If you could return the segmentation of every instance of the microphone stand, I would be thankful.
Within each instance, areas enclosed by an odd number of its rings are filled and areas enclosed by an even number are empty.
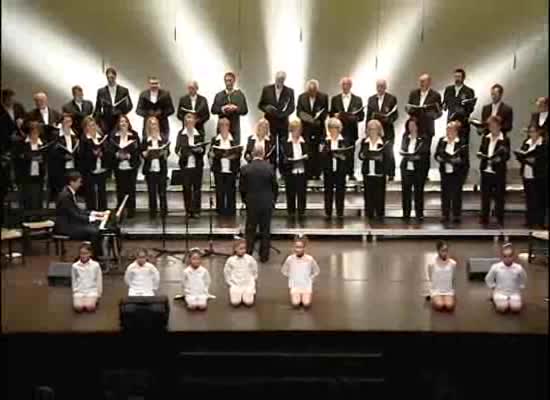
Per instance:
[[[209,176],[209,226],[208,243],[208,247],[203,250],[203,256],[206,257],[213,256],[217,256],[230,257],[232,254],[216,251],[214,247],[213,236],[213,200],[212,193],[213,189],[212,182],[212,169],[210,165]]]

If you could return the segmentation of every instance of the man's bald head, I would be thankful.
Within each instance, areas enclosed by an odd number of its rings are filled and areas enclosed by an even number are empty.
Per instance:
[[[286,79],[286,72],[282,71],[278,71],[275,75],[275,84],[280,87],[283,86]]]
[[[348,93],[350,92],[352,85],[352,79],[349,77],[344,77],[340,80],[340,84],[343,92],[347,94]]]
[[[47,95],[45,92],[37,92],[33,95],[33,99],[35,103],[35,106],[40,109],[47,107],[48,100]]]
[[[378,79],[376,82],[376,90],[378,94],[379,95],[383,95],[385,92],[387,88],[387,83],[385,79]]]
[[[419,79],[419,85],[422,90],[427,90],[431,85],[431,77],[429,74],[425,73],[421,75],[420,75],[418,79]]]

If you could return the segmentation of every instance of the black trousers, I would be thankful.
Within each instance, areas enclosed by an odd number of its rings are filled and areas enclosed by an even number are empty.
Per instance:
[[[285,176],[286,195],[287,205],[287,211],[289,216],[294,216],[297,210],[299,216],[303,216],[305,212],[307,197],[306,193],[307,179],[305,174],[292,174],[291,172]]]
[[[505,175],[499,175],[485,172],[481,172],[481,218],[484,222],[488,222],[491,208],[491,201],[494,201],[495,205],[495,213],[497,220],[501,225],[504,221],[505,195],[505,183],[506,179]]]
[[[416,218],[420,218],[424,216],[424,188],[426,176],[426,172],[422,170],[410,171],[402,170],[402,201],[403,215],[406,219],[410,217],[412,206],[413,190],[414,192],[414,196],[415,214]]]
[[[119,170],[117,169],[115,173],[116,184],[117,198],[117,207],[121,204],[125,196],[128,195],[129,197],[126,203],[125,209],[127,210],[127,214],[131,217],[135,214],[136,202],[136,186],[137,172],[135,169],[127,170]]]
[[[260,259],[263,263],[269,259],[270,241],[270,232],[272,212],[272,206],[271,204],[267,207],[262,207],[258,208],[254,207],[247,207],[247,213],[245,233],[246,239],[247,253],[252,255],[256,239],[256,233],[259,228],[260,243],[260,247],[259,251]]]
[[[333,206],[333,200],[335,200],[336,212],[338,217],[342,217],[344,213],[345,187],[346,179],[346,173],[341,171],[336,172],[332,171],[326,172],[325,170],[324,175],[324,203],[326,216],[332,216]]]
[[[390,149],[388,153],[388,166],[389,172],[388,176],[392,178],[395,177],[395,172],[396,166],[393,147],[394,145],[394,141],[392,138],[391,140],[387,140],[387,145]]]
[[[456,218],[461,217],[462,209],[462,191],[464,180],[463,174],[453,172],[455,173],[441,173],[441,204],[442,216],[445,218],[449,218],[452,209],[452,216]]]
[[[30,212],[33,210],[42,210],[44,207],[44,189],[43,191],[44,182],[42,178],[38,179],[30,178],[28,182],[23,183],[20,187],[22,190],[21,198],[22,202],[23,210]]]
[[[380,218],[384,218],[385,214],[385,203],[386,181],[386,176],[370,176],[365,174],[363,175],[364,187],[364,191],[365,213],[368,218],[372,218],[376,217]]]
[[[309,149],[309,158],[306,163],[306,167],[307,179],[319,179],[321,174],[321,162],[319,148],[320,144],[320,140],[316,135],[314,138],[310,138],[307,142]]]
[[[56,174],[49,177],[49,191],[50,189],[49,198],[50,201],[56,202],[59,194],[63,189],[66,183],[65,170],[57,171],[54,173]]]
[[[226,216],[234,216],[236,213],[236,175],[232,173],[215,173],[216,199],[216,210],[219,215]]]
[[[548,193],[547,178],[542,178],[527,179],[523,178],[523,183],[526,201],[526,223],[531,226],[536,225],[541,225],[545,224],[547,208],[548,206]]]
[[[160,172],[149,172],[145,177],[148,189],[149,211],[151,215],[156,214],[158,207],[157,198],[160,202],[160,207],[162,215],[166,215],[167,211],[167,195],[166,191],[167,187],[167,178],[165,174]]]
[[[84,176],[84,190],[86,206],[88,210],[100,210],[102,211],[107,209],[106,179],[107,177],[106,173],[102,173],[98,174],[88,174]]]
[[[202,176],[203,172],[202,168],[185,168],[183,171],[183,197],[185,210],[189,214],[198,214],[201,210],[201,196]]]

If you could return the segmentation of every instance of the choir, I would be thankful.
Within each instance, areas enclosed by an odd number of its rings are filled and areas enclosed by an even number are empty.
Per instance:
[[[261,146],[265,159],[285,178],[288,217],[304,219],[307,203],[307,181],[323,176],[325,217],[343,217],[347,180],[353,180],[356,148],[361,165],[366,218],[384,219],[386,183],[395,177],[394,143],[396,135],[394,124],[399,115],[397,98],[387,91],[387,81],[376,81],[376,94],[369,97],[365,107],[360,96],[352,93],[352,78],[341,78],[341,93],[330,98],[319,90],[319,82],[310,79],[295,103],[294,90],[285,85],[286,73],[277,71],[274,83],[263,88],[258,106],[265,116],[257,122],[255,131],[241,147],[240,117],[248,112],[246,96],[236,85],[237,77],[232,71],[224,74],[225,89],[216,94],[210,111],[207,99],[198,93],[199,85],[194,81],[187,83],[187,94],[180,98],[176,111],[169,91],[161,88],[158,77],[148,77],[149,88],[140,94],[136,111],[144,120],[142,135],[134,131],[126,114],[134,107],[128,89],[118,84],[116,70],[109,67],[106,71],[107,85],[98,90],[95,104],[85,99],[81,86],[72,87],[72,99],[62,106],[62,113],[49,106],[47,93],[37,92],[32,96],[36,107],[28,113],[15,99],[15,93],[9,89],[2,90],[1,128],[2,182],[2,200],[11,184],[17,185],[20,206],[29,214],[42,208],[47,194],[50,202],[56,200],[65,185],[67,173],[74,170],[82,172],[83,186],[78,192],[85,197],[87,210],[103,210],[107,208],[106,181],[114,175],[118,203],[128,194],[127,217],[135,215],[135,194],[138,171],[141,166],[148,187],[150,216],[154,218],[160,205],[161,216],[167,213],[166,191],[168,177],[167,158],[170,153],[170,128],[168,117],[175,113],[183,123],[175,144],[180,170],[175,172],[182,187],[186,213],[191,217],[200,216],[204,155],[208,157],[216,188],[216,211],[223,216],[235,216],[237,186],[240,175],[241,157],[250,164],[254,147]],[[504,88],[497,83],[491,87],[491,103],[483,106],[479,122],[471,119],[477,99],[475,91],[465,84],[466,72],[459,68],[454,71],[454,84],[446,87],[442,96],[432,88],[432,79],[427,73],[419,76],[419,87],[410,92],[405,109],[409,115],[399,148],[403,219],[410,220],[413,203],[417,221],[424,219],[424,189],[432,159],[439,164],[441,180],[441,211],[443,223],[461,223],[462,191],[470,167],[469,150],[471,123],[482,137],[478,153],[481,182],[481,225],[489,224],[492,201],[497,224],[504,224],[507,164],[512,151],[518,160],[526,198],[526,224],[531,228],[545,223],[548,192],[546,183],[547,173],[548,97],[538,98],[522,146],[514,151],[509,147],[514,115],[512,108],[503,101]],[[448,110],[448,130],[431,152],[436,120]],[[211,113],[219,116],[216,135],[208,142],[205,137],[205,126]],[[361,120],[367,120],[364,136],[358,134]],[[297,119],[288,119],[295,110]]]

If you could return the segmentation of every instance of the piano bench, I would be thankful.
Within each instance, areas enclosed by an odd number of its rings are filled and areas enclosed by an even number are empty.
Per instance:
[[[52,237],[53,242],[54,240],[55,250],[55,254],[60,257],[60,261],[61,260],[63,259],[65,254],[66,254],[65,242],[69,241],[70,237],[65,235],[57,234],[53,234]]]

